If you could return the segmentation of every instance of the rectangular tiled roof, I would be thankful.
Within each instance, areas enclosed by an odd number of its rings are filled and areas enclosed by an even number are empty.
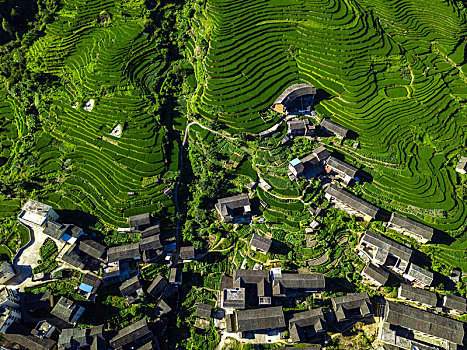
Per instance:
[[[399,288],[398,295],[403,298],[424,304],[434,307],[437,305],[437,294],[421,288],[418,288],[408,284],[402,284]]]
[[[362,238],[361,243],[367,243],[393,255],[400,258],[400,259],[405,261],[409,261],[412,255],[413,251],[412,249],[406,246],[392,240],[384,236],[375,233],[371,231],[367,230]]]
[[[390,220],[390,224],[400,227],[415,234],[420,236],[425,239],[429,241],[432,239],[434,232],[433,228],[411,219],[397,214],[393,213]]]
[[[356,196],[350,192],[346,190],[342,189],[338,187],[333,184],[326,188],[325,192],[344,204],[357,211],[372,218],[375,218],[379,211],[379,208],[375,206]]]
[[[240,310],[236,312],[236,319],[237,331],[241,332],[259,330],[273,328],[278,328],[285,327],[285,320],[283,311],[281,306],[271,307],[256,309],[244,310]]]

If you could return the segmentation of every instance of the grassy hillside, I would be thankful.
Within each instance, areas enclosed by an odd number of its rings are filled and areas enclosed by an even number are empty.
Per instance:
[[[464,74],[467,67],[465,60],[466,11],[460,2],[404,0],[380,1],[286,1],[276,0],[252,1],[208,0],[205,15],[199,15],[195,23],[201,34],[194,39],[193,50],[197,64],[205,69],[197,73],[200,86],[192,105],[194,110],[208,120],[218,120],[231,133],[256,133],[271,126],[278,119],[262,113],[286,87],[295,82],[311,83],[320,89],[316,109],[320,117],[329,117],[357,133],[361,148],[353,150],[351,141],[333,145],[334,149],[347,154],[349,159],[369,173],[374,179],[363,187],[363,195],[378,205],[413,216],[441,230],[461,233],[465,225],[464,180],[453,171],[459,157],[465,154],[467,85]],[[205,46],[207,57],[197,54]]]

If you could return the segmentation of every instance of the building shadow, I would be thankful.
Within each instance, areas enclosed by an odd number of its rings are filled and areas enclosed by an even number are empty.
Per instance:
[[[57,210],[57,213],[60,217],[60,222],[70,224],[74,224],[80,227],[85,230],[89,230],[91,226],[92,227],[96,225],[99,220],[97,216],[84,212],[80,210],[68,210]]]
[[[326,277],[325,280],[325,290],[328,292],[340,292],[351,293],[356,291],[355,287],[350,281],[345,278],[341,277],[329,277],[331,278]]]

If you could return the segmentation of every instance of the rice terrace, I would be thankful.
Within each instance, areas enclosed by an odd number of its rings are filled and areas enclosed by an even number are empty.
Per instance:
[[[467,1],[459,0],[0,0],[0,345],[7,349],[280,349],[467,349]]]

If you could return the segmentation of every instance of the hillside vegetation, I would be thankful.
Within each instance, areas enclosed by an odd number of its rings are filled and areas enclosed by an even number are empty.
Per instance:
[[[459,178],[454,169],[460,156],[465,155],[467,87],[465,77],[467,66],[465,59],[466,11],[462,2],[436,0],[427,2],[415,0],[338,1],[320,0],[308,1],[294,0],[290,1],[272,0],[254,1],[208,0],[205,13],[194,20],[200,34],[193,42],[194,59],[205,69],[196,73],[200,84],[192,104],[194,110],[208,120],[216,120],[231,133],[257,133],[270,127],[279,119],[262,113],[283,90],[292,83],[305,82],[315,85],[319,90],[316,109],[320,117],[328,117],[354,131],[360,144],[358,151],[352,148],[352,140],[333,147],[372,175],[372,181],[364,186],[364,195],[375,204],[413,216],[441,230],[463,232],[466,214],[464,178]],[[207,37],[209,41],[206,58],[199,54]]]

